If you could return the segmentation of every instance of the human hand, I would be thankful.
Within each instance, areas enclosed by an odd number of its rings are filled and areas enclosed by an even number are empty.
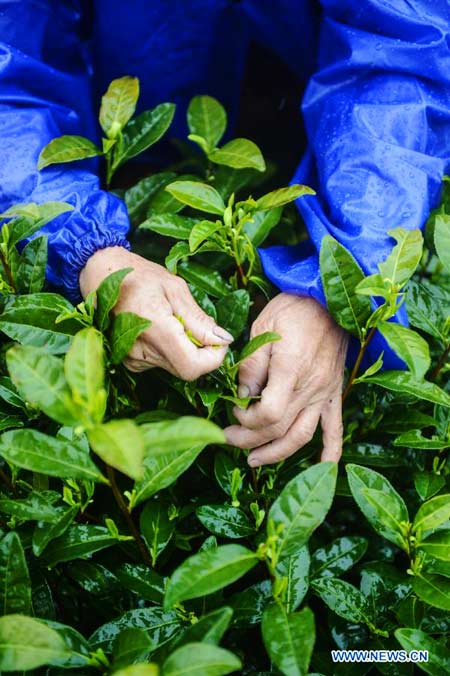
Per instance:
[[[217,325],[195,302],[185,281],[169,272],[164,268],[120,247],[110,247],[98,251],[90,257],[80,275],[80,287],[83,297],[96,288],[106,276],[115,271],[129,267],[134,269],[125,278],[122,284],[118,301],[113,313],[132,312],[151,321],[152,325],[139,336],[124,363],[131,371],[138,372],[154,367],[160,367],[185,380],[192,380],[219,367],[233,338],[229,333]],[[186,330],[190,331],[192,335],[203,347],[198,347],[187,337]],[[176,317],[183,318],[184,326]]]
[[[282,336],[281,340],[265,345],[245,360],[241,365],[239,373],[239,397],[262,395],[261,399],[246,410],[236,407],[232,410],[240,425],[232,425],[225,430],[228,443],[243,449],[253,449],[248,458],[249,465],[253,467],[278,462],[288,457],[311,440],[320,420],[323,434],[323,448],[321,460],[339,461],[342,451],[342,386],[348,336],[334,321],[325,309],[314,299],[282,293],[268,303],[252,326],[251,338],[266,331],[277,332]]]

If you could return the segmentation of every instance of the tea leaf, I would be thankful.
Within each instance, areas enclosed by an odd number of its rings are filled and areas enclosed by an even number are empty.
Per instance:
[[[390,346],[403,361],[405,361],[409,369],[418,380],[424,379],[423,378],[430,367],[431,361],[429,348],[427,343],[419,334],[404,326],[393,322],[381,322],[378,326],[378,328]]]
[[[423,237],[420,229],[412,230],[407,230],[398,226],[397,228],[387,231],[390,236],[398,242],[385,261],[378,266],[382,277],[389,280],[394,285],[403,285],[412,277],[420,261],[422,255],[423,241]]]
[[[152,198],[158,191],[177,178],[177,175],[173,172],[160,172],[139,180],[134,186],[125,191],[124,200],[126,204],[130,220],[134,223],[139,223],[146,211]]]
[[[192,229],[200,220],[171,213],[165,214],[155,214],[151,216],[139,226],[139,230],[149,230],[165,236],[183,240],[188,240]]]
[[[276,333],[272,332],[265,332],[258,335],[251,339],[246,345],[241,352],[236,362],[235,363],[235,367],[255,352],[266,344],[275,342],[282,339],[283,337]]]
[[[199,417],[189,416],[182,416],[176,419],[144,424],[140,427],[145,440],[147,458],[171,454],[175,451],[182,451],[194,445],[217,443],[221,444],[225,443],[225,436],[223,432],[215,423]]]
[[[265,172],[266,166],[262,153],[256,144],[249,140],[244,138],[236,138],[227,143],[219,149],[218,148],[209,153],[208,158],[214,163],[231,167],[236,169],[251,168],[261,172]]]
[[[171,274],[176,274],[177,270],[178,262],[183,259],[191,255],[190,247],[186,242],[182,241],[174,245],[169,252],[165,259],[165,263],[166,267]]]
[[[442,389],[433,383],[426,381],[418,380],[411,374],[407,372],[394,370],[381,373],[368,377],[364,382],[370,382],[392,391],[411,395],[418,399],[424,400],[450,407],[450,396]]]
[[[47,237],[42,235],[29,242],[23,249],[16,275],[16,280],[18,291],[25,294],[31,294],[41,292],[45,283],[45,279],[47,259]]]
[[[110,358],[112,364],[118,364],[122,362],[131,350],[138,336],[151,326],[151,321],[141,317],[131,312],[121,312],[113,318],[112,325],[110,343],[111,351]]]
[[[194,624],[186,628],[181,636],[175,638],[173,642],[176,647],[190,643],[199,641],[209,644],[216,645],[220,642],[230,623],[233,613],[232,607],[223,607],[213,611],[202,617]]]
[[[23,548],[20,538],[15,532],[10,532],[2,539],[0,539],[0,612],[4,615],[18,613],[31,614],[32,610],[31,603],[31,582]]]
[[[311,577],[335,577],[349,570],[366,553],[368,542],[365,538],[354,536],[345,536],[334,540],[329,544],[315,550],[311,559]]]
[[[100,423],[105,412],[106,402],[106,393],[104,389],[104,362],[103,335],[90,326],[76,334],[66,355],[64,363],[64,370],[67,382],[71,389],[74,400],[82,404],[89,413],[95,423]]]
[[[121,669],[117,671],[112,672],[112,676],[159,676],[159,669],[156,664],[146,663],[140,664],[133,664],[127,667]],[[129,641],[129,637],[125,640]]]
[[[273,228],[279,223],[282,213],[282,207],[277,207],[262,211],[258,211],[254,213],[251,220],[246,221],[243,228],[243,232],[247,235],[254,246],[259,247],[264,241],[270,233]]]
[[[102,99],[99,117],[100,125],[108,138],[113,139],[117,137],[135,112],[136,105],[139,95],[139,79],[134,77],[126,76],[112,81]]]
[[[156,604],[162,605],[164,593],[164,579],[157,573],[153,570],[150,570],[147,565],[141,564],[134,564],[124,563],[114,571],[121,585],[128,589],[141,598]]]
[[[294,184],[288,187],[279,189],[268,193],[257,200],[257,209],[261,211],[275,208],[283,206],[295,200],[304,195],[314,195],[316,192],[307,186],[298,184]]]
[[[286,613],[285,609],[279,604],[273,604],[264,611],[262,622],[262,630],[264,643],[270,658],[283,674],[290,676],[304,676],[308,671],[315,640],[315,627],[314,616],[310,608],[305,608],[301,611],[296,613]]]
[[[425,572],[415,575],[413,582],[413,588],[418,597],[426,603],[434,607],[450,611],[450,578],[446,576],[426,573]]]
[[[164,103],[157,106],[152,110],[145,111],[130,121],[123,130],[123,138],[120,153],[116,153],[114,159],[114,168],[118,167],[122,164],[144,151],[154,144],[163,136],[170,126],[175,112],[175,105],[170,103]]]
[[[445,439],[440,439],[435,437],[431,438],[424,437],[421,432],[421,430],[411,430],[401,434],[393,442],[395,446],[414,448],[423,449],[425,450],[434,449],[440,450],[449,447],[449,441]]]
[[[139,427],[131,420],[122,419],[118,420],[111,420],[107,423],[90,428],[88,434],[89,441],[94,451],[104,462],[134,479],[140,479],[143,473],[144,439]]]
[[[50,165],[55,164],[75,161],[102,155],[103,151],[88,139],[81,136],[71,135],[64,135],[51,140],[41,151],[38,160],[37,168],[40,170]]]
[[[100,331],[106,330],[110,324],[110,320],[109,316],[111,311],[115,306],[118,300],[121,286],[123,281],[128,274],[133,271],[133,268],[126,268],[116,271],[104,278],[98,287],[96,291],[97,304],[96,315],[97,324]]]
[[[53,540],[50,543],[45,549],[43,557],[47,566],[53,566],[58,563],[88,556],[96,552],[117,544],[117,538],[111,535],[106,527],[83,524],[77,524],[70,527],[64,534]]]
[[[205,139],[209,150],[214,149],[224,134],[227,124],[227,115],[222,105],[215,99],[209,96],[204,95],[193,97],[189,105],[187,113],[187,120],[190,132]]]
[[[23,521],[36,521],[51,522],[58,517],[58,510],[54,506],[55,498],[59,500],[59,494],[52,491],[33,491],[24,499],[0,499],[0,512],[14,516]]]
[[[227,650],[216,646],[203,643],[188,643],[178,649],[167,658],[162,667],[162,676],[176,676],[194,674],[201,676],[223,676],[241,669],[242,665],[240,660],[232,653]]]
[[[166,186],[165,190],[181,202],[201,211],[215,214],[222,215],[225,209],[225,205],[219,193],[211,186],[203,183],[191,181],[176,181]]]
[[[193,227],[189,235],[189,248],[191,252],[194,252],[202,243],[219,230],[223,228],[223,224],[220,222],[214,222],[205,220],[197,222]]]
[[[421,669],[432,676],[441,676],[450,670],[450,652],[441,641],[435,640],[419,629],[402,628],[395,631],[395,636],[400,644],[408,653],[414,650],[428,651],[428,659],[426,663],[421,663]]]
[[[250,307],[250,297],[248,292],[243,289],[239,289],[228,294],[222,298],[216,303],[217,321],[219,325],[231,333],[235,339],[238,338],[245,328],[248,318]]]
[[[445,479],[440,475],[434,474],[430,472],[417,472],[414,476],[414,482],[416,490],[422,500],[427,500],[434,496],[445,484]]]
[[[439,214],[435,220],[434,241],[437,253],[441,262],[448,271],[450,271],[450,216],[446,214]]]
[[[223,279],[221,275],[218,271],[209,269],[209,268],[199,263],[191,261],[182,262],[178,267],[178,274],[188,282],[216,298],[221,298],[229,294],[232,289]]]
[[[48,523],[41,521],[37,523],[32,538],[33,555],[40,556],[49,542],[63,534],[71,524],[77,515],[79,508],[76,506],[68,508],[58,508],[58,514],[56,518],[52,523]]]
[[[120,632],[114,642],[112,660],[114,669],[121,669],[118,672],[114,671],[114,674],[127,673],[132,676],[133,669],[137,669],[136,676],[143,667],[153,669],[154,671],[146,672],[158,676],[158,671],[156,666],[145,664],[140,665],[135,663],[146,660],[153,648],[153,644],[144,629],[132,628],[126,628]],[[131,665],[126,669],[127,665]]]
[[[420,284],[413,280],[410,280],[406,288],[406,303],[409,321],[414,326],[434,337],[438,340],[444,342],[446,337],[443,332],[443,328],[448,311],[450,311],[450,302],[448,308],[446,308],[442,298],[438,295],[439,287],[431,286]]]
[[[67,658],[70,654],[62,637],[55,631],[38,620],[18,614],[12,614],[0,618],[0,669],[5,671],[28,670],[34,669],[56,661]]]
[[[350,622],[361,623],[367,622],[367,602],[365,596],[356,588],[347,582],[338,578],[325,578],[323,577],[312,580],[311,585],[316,592],[329,608],[341,617]]]
[[[245,627],[252,626],[261,622],[264,610],[273,599],[271,591],[271,580],[265,580],[249,587],[243,591],[235,594],[230,598],[230,605],[233,609],[233,627]]]
[[[167,504],[161,500],[156,501],[151,501],[147,502],[140,516],[140,528],[144,539],[150,552],[152,559],[152,565],[155,565],[158,557],[168,544],[172,537],[175,526],[175,522],[170,520],[167,511]]]
[[[275,570],[277,580],[286,578],[287,582],[286,591],[283,597],[283,601],[288,612],[295,611],[304,598],[308,590],[309,584],[310,557],[307,545],[298,550],[296,555],[282,558],[277,562]]]
[[[241,509],[228,505],[204,505],[196,509],[196,516],[207,529],[216,535],[233,539],[247,537],[251,535],[255,532],[255,528],[246,515]]]
[[[423,540],[417,543],[417,547],[423,550],[432,557],[445,561],[450,561],[450,530],[441,530],[433,533]]]
[[[416,515],[413,524],[413,532],[422,532],[436,528],[450,519],[450,494],[445,494],[437,496],[426,502],[421,506]]]

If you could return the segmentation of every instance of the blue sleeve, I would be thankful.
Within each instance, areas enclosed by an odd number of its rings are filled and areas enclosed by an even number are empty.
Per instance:
[[[118,198],[101,190],[94,161],[52,167],[39,172],[36,167],[39,151],[54,137],[65,134],[80,134],[95,138],[97,134],[92,106],[89,58],[81,37],[82,15],[79,2],[75,0],[1,0],[0,20],[0,211],[17,202],[60,200],[75,206],[74,211],[60,216],[41,230],[48,235],[49,251],[47,279],[73,300],[79,299],[79,273],[91,254],[101,248],[114,245],[129,246],[126,239],[129,223],[125,205]]]
[[[298,207],[308,228],[311,240],[307,246],[269,248],[260,252],[266,275],[283,291],[312,296],[324,304],[325,300],[319,274],[318,254],[323,236],[329,233],[349,249],[367,274],[376,272],[378,263],[387,256],[394,242],[387,236],[387,230],[400,226],[410,229],[422,228],[431,209],[438,203],[442,176],[449,166],[450,150],[450,62],[449,49],[450,5],[447,0],[323,0],[323,9],[318,70],[309,83],[303,102],[303,110],[309,146],[293,181],[311,184],[319,195],[300,198]],[[373,342],[371,358],[385,349],[385,365],[393,369],[402,365],[378,334]],[[398,320],[406,324],[405,310],[399,313]]]

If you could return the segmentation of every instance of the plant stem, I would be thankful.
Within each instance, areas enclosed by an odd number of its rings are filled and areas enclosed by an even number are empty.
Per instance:
[[[438,362],[432,372],[430,378],[431,381],[434,381],[436,379],[447,360],[450,355],[450,343],[449,343],[439,359]]]
[[[372,327],[362,344],[357,358],[343,393],[342,398],[343,403],[347,398],[354,381],[356,377],[362,360],[364,356],[368,346],[376,330],[376,327]]]
[[[151,566],[151,560],[148,552],[137,528],[129,511],[117,484],[115,472],[113,468],[107,465],[106,467],[107,471],[107,476],[109,480],[114,497],[118,506],[122,513],[135,540],[143,560],[146,565]]]

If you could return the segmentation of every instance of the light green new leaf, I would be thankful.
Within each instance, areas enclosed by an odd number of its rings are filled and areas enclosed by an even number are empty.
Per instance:
[[[352,464],[348,464],[346,468],[351,492],[360,509],[374,528],[380,535],[403,549],[408,550],[406,531],[409,520],[407,508],[403,500],[390,483],[384,476],[368,468]]]
[[[266,166],[263,155],[257,145],[253,142],[244,138],[236,138],[226,144],[219,149],[218,148],[209,153],[208,159],[216,164],[224,165],[236,169],[251,168],[261,172],[265,172]]]
[[[254,246],[259,247],[264,241],[270,233],[273,228],[279,223],[282,212],[282,207],[277,207],[264,211],[259,211],[255,212],[250,220],[246,221],[243,228],[243,232],[247,235]]]
[[[171,237],[175,239],[185,240],[189,239],[190,234],[193,228],[200,220],[171,213],[164,214],[155,214],[151,216],[139,226],[139,230],[149,230],[167,237]]]
[[[139,427],[132,420],[124,419],[117,419],[94,427],[88,430],[89,443],[96,454],[107,464],[136,480],[141,478],[143,472],[144,438]]]
[[[39,293],[44,288],[47,259],[47,237],[42,235],[29,242],[23,249],[16,275],[16,282],[19,293],[30,294]]]
[[[437,254],[440,260],[446,269],[450,272],[450,216],[443,213],[436,216],[435,222],[434,239]]]
[[[69,527],[63,535],[51,541],[45,550],[43,555],[46,565],[53,566],[60,562],[73,560],[79,558],[85,558],[96,552],[117,544],[118,539],[110,534],[107,528],[100,526],[96,526],[85,524],[77,524]]]
[[[0,540],[0,614],[5,615],[17,613],[31,614],[32,610],[31,599],[31,582],[23,548],[21,541],[17,533],[12,531]]]
[[[301,547],[306,543],[313,532],[323,521],[333,501],[337,474],[337,464],[333,462],[323,462],[307,469],[299,474],[287,484],[273,504],[269,512],[268,519],[273,521],[275,527],[283,526],[278,543],[278,552],[279,558],[296,555]]]
[[[166,186],[165,190],[167,191],[179,201],[201,211],[216,214],[222,216],[225,209],[225,205],[219,193],[211,186],[207,184],[193,181],[176,181]]]
[[[366,277],[359,282],[356,288],[356,293],[362,295],[381,297],[389,299],[391,295],[391,287],[389,283],[385,281],[379,273],[374,274]]]
[[[286,579],[286,589],[282,599],[285,606],[288,612],[292,612],[296,610],[304,598],[308,590],[309,584],[310,557],[308,548],[306,545],[297,550],[296,555],[282,558],[278,560],[275,570],[275,575],[277,580]]]
[[[180,636],[175,638],[173,645],[167,646],[170,648],[176,647],[177,648],[188,643],[199,642],[215,645],[219,644],[229,625],[233,615],[233,611],[231,607],[226,606],[217,609],[199,618],[197,622],[188,626]]]
[[[100,124],[108,139],[115,139],[133,115],[135,111],[136,105],[139,95],[139,80],[135,77],[126,76],[113,80],[110,84],[106,92],[102,98],[99,116]]]
[[[147,659],[150,653],[153,649],[153,644],[144,629],[136,628],[124,628],[114,641],[113,648],[112,662],[114,670],[120,670],[127,673],[127,669],[131,669],[142,666],[140,663]]]
[[[148,548],[152,558],[152,565],[155,566],[158,557],[168,544],[173,534],[175,526],[175,521],[169,519],[168,512],[168,504],[163,500],[160,499],[147,502],[140,516],[140,529]]]
[[[349,622],[356,623],[365,623],[368,619],[368,610],[366,597],[355,587],[347,582],[338,578],[322,578],[312,580],[311,585],[316,592],[325,603],[332,610],[338,615]]]
[[[170,250],[168,254],[165,259],[165,265],[168,271],[173,274],[177,274],[177,269],[179,261],[191,255],[191,251],[189,246],[187,242],[181,241],[175,244]]]
[[[236,366],[266,344],[276,342],[282,339],[282,336],[274,332],[265,332],[256,336],[249,341],[242,350],[234,366]]]
[[[224,227],[221,221],[214,222],[205,220],[196,223],[193,227],[189,235],[189,247],[191,252],[193,252],[206,240],[213,234]]]
[[[173,573],[166,588],[164,607],[169,608],[179,602],[208,595],[232,583],[241,577],[258,563],[258,559],[255,553],[241,545],[227,544],[211,550],[201,551],[185,560]]]
[[[182,416],[174,419],[142,424],[140,429],[144,436],[145,445],[147,458],[155,457],[182,451],[195,445],[220,444],[225,444],[225,434],[218,425],[201,417],[189,416]]]
[[[104,360],[103,335],[91,326],[82,330],[75,335],[64,361],[64,369],[67,382],[71,389],[73,399],[87,410],[94,423],[100,423],[105,412],[106,404],[106,393],[104,387]]]
[[[450,561],[450,530],[439,530],[430,535],[425,539],[417,543],[416,546],[424,551],[432,557],[445,561]]]
[[[110,341],[111,352],[110,357],[112,364],[119,364],[124,360],[131,350],[136,340],[141,333],[151,326],[151,321],[141,317],[131,312],[123,312],[113,317]]]
[[[224,134],[227,124],[227,115],[225,110],[221,104],[214,98],[206,95],[196,96],[190,101],[187,113],[187,120],[190,133],[203,138],[206,142],[208,150],[213,150]]]
[[[117,671],[112,672],[112,676],[159,676],[159,670],[157,664],[145,663],[140,664],[133,664],[127,667],[125,667]]]
[[[422,501],[428,500],[441,490],[440,489],[445,485],[445,478],[441,475],[435,474],[428,471],[416,472],[414,475],[414,483],[416,490]]]
[[[315,624],[313,612],[308,607],[297,613],[287,613],[281,604],[273,604],[264,611],[262,622],[262,631],[264,644],[271,660],[285,676],[304,676],[308,673],[308,669],[312,654],[315,641]]]
[[[404,394],[408,394],[417,398],[439,404],[446,407],[450,407],[450,396],[442,389],[433,383],[426,381],[417,380],[412,374],[404,371],[384,371],[386,372],[376,374],[365,379],[365,382],[370,382],[392,391]]]
[[[268,193],[257,200],[257,209],[260,211],[277,208],[285,205],[295,200],[304,195],[314,195],[315,191],[307,186],[298,184],[294,184],[289,187],[278,189]]]
[[[18,429],[5,432],[0,437],[0,456],[13,465],[28,470],[60,478],[88,480],[105,483],[106,480],[87,454],[81,445],[52,437],[33,429]]]
[[[450,442],[446,439],[440,439],[434,436],[432,438],[424,437],[421,432],[421,430],[410,430],[399,435],[393,442],[395,446],[428,450],[439,450],[447,448]]]
[[[120,152],[116,152],[114,159],[114,167],[115,169],[128,160],[144,151],[159,140],[165,133],[170,126],[175,112],[175,105],[170,103],[163,103],[150,110],[146,111],[134,118],[127,124],[123,130],[123,136],[120,148]]]
[[[0,670],[5,671],[32,670],[53,662],[65,659],[71,655],[64,640],[57,632],[38,620],[18,614],[4,616],[0,618]]]
[[[64,135],[54,139],[41,150],[38,160],[38,169],[40,170],[50,165],[75,161],[102,155],[103,151],[88,139],[81,136],[71,135]]]
[[[177,649],[167,658],[162,667],[162,676],[224,676],[241,669],[242,665],[240,660],[231,652],[217,646],[204,643],[189,643]]]
[[[396,240],[397,243],[394,247],[386,260],[378,266],[382,277],[388,280],[394,285],[404,285],[413,275],[421,259],[423,247],[423,237],[420,229],[408,230],[400,227],[387,231],[389,235]]]
[[[413,577],[413,589],[417,596],[426,603],[432,606],[443,610],[450,611],[450,577],[422,572]]]
[[[419,651],[428,651],[428,661],[419,663],[418,666],[424,671],[432,676],[442,676],[450,672],[450,650],[446,647],[442,641],[438,641],[431,637],[426,633],[418,629],[410,628],[400,628],[395,631],[395,636],[402,647],[409,653],[414,650]]]
[[[364,278],[364,274],[353,256],[336,240],[328,235],[323,238],[320,253],[320,272],[329,311],[333,317],[343,328],[361,339],[363,329],[372,311],[369,298],[357,294],[356,287]]]
[[[450,519],[450,494],[446,494],[437,496],[426,502],[419,508],[413,523],[413,531],[421,533],[425,531],[435,529]]]
[[[412,374],[419,380],[423,379],[431,364],[430,352],[428,344],[418,333],[406,327],[394,322],[381,322],[378,326],[378,328],[390,346],[396,353],[407,365]]]
[[[118,299],[122,282],[129,273],[133,271],[133,268],[125,268],[112,273],[103,279],[96,291],[97,306],[96,311],[96,322],[100,331],[103,331],[108,328],[110,323],[109,314],[116,304]]]

